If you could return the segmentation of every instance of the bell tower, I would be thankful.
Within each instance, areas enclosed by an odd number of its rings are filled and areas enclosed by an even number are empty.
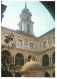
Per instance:
[[[29,34],[32,34],[33,36],[33,26],[34,22],[31,21],[31,17],[32,15],[28,8],[27,7],[26,3],[25,2],[25,7],[22,11],[20,15],[20,22],[18,24],[20,32],[21,31],[25,32]]]

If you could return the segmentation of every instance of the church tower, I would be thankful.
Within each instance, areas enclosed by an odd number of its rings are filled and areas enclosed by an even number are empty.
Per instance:
[[[20,22],[18,23],[19,29],[19,30],[29,34],[32,34],[33,36],[33,26],[34,22],[31,21],[31,17],[32,15],[30,11],[29,12],[29,8],[28,10],[25,2],[25,7],[22,11],[20,15]]]

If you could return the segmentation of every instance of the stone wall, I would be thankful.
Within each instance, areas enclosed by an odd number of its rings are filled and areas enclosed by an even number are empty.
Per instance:
[[[52,56],[55,51],[55,46],[54,39],[53,39],[55,36],[55,29],[54,29],[43,35],[37,38],[38,37],[34,37],[29,35],[14,31],[14,30],[9,29],[2,27],[1,32],[1,43],[2,45],[6,45],[4,41],[5,34],[6,35],[7,35],[11,33],[13,33],[15,37],[13,41],[15,44],[16,42],[16,48],[11,49],[13,48],[11,48],[11,43],[9,44],[10,46],[9,51],[11,55],[11,57],[14,57],[14,62],[15,60],[16,54],[21,53],[23,55],[24,59],[24,65],[27,61],[28,63],[28,56],[30,55],[34,57],[35,58],[35,62],[36,60],[42,67],[42,60],[44,55],[47,54],[49,58],[49,65],[47,66],[51,66],[50,67],[54,65],[54,67],[49,69],[50,68],[46,68],[45,71],[50,73],[50,76],[52,76],[52,75],[55,70],[55,64],[52,63]],[[22,46],[18,45],[18,41],[19,39],[22,40],[22,45],[20,45]],[[46,47],[43,47],[43,42],[46,41],[46,45],[47,43]],[[33,48],[30,48],[30,42],[33,43]],[[4,50],[8,50],[8,49],[7,45],[4,49]],[[26,43],[25,41],[26,39]],[[53,73],[52,71],[53,69]]]

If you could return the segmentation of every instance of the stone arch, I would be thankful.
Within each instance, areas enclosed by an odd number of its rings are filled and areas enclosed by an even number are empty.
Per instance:
[[[23,66],[24,64],[24,57],[21,53],[17,53],[15,57],[15,64],[18,65]]]
[[[48,66],[49,64],[49,56],[46,54],[45,54],[42,59],[42,66]]]
[[[55,77],[55,70],[53,73],[53,77]]]
[[[52,62],[54,66],[55,63],[55,51],[52,56]]]
[[[47,72],[45,72],[45,77],[50,77],[50,74]]]
[[[11,61],[11,55],[9,51],[8,50],[4,50],[3,52],[2,50],[1,56],[2,54],[1,59],[2,57],[2,63],[7,63],[8,65]]]

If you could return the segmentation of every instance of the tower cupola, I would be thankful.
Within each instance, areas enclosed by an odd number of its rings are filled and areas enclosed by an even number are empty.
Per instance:
[[[30,34],[33,34],[33,24],[34,24],[31,20],[32,13],[31,15],[31,13],[27,7],[26,3],[25,2],[25,7],[22,11],[20,15],[20,22],[18,24],[20,32],[21,31],[23,31]]]

